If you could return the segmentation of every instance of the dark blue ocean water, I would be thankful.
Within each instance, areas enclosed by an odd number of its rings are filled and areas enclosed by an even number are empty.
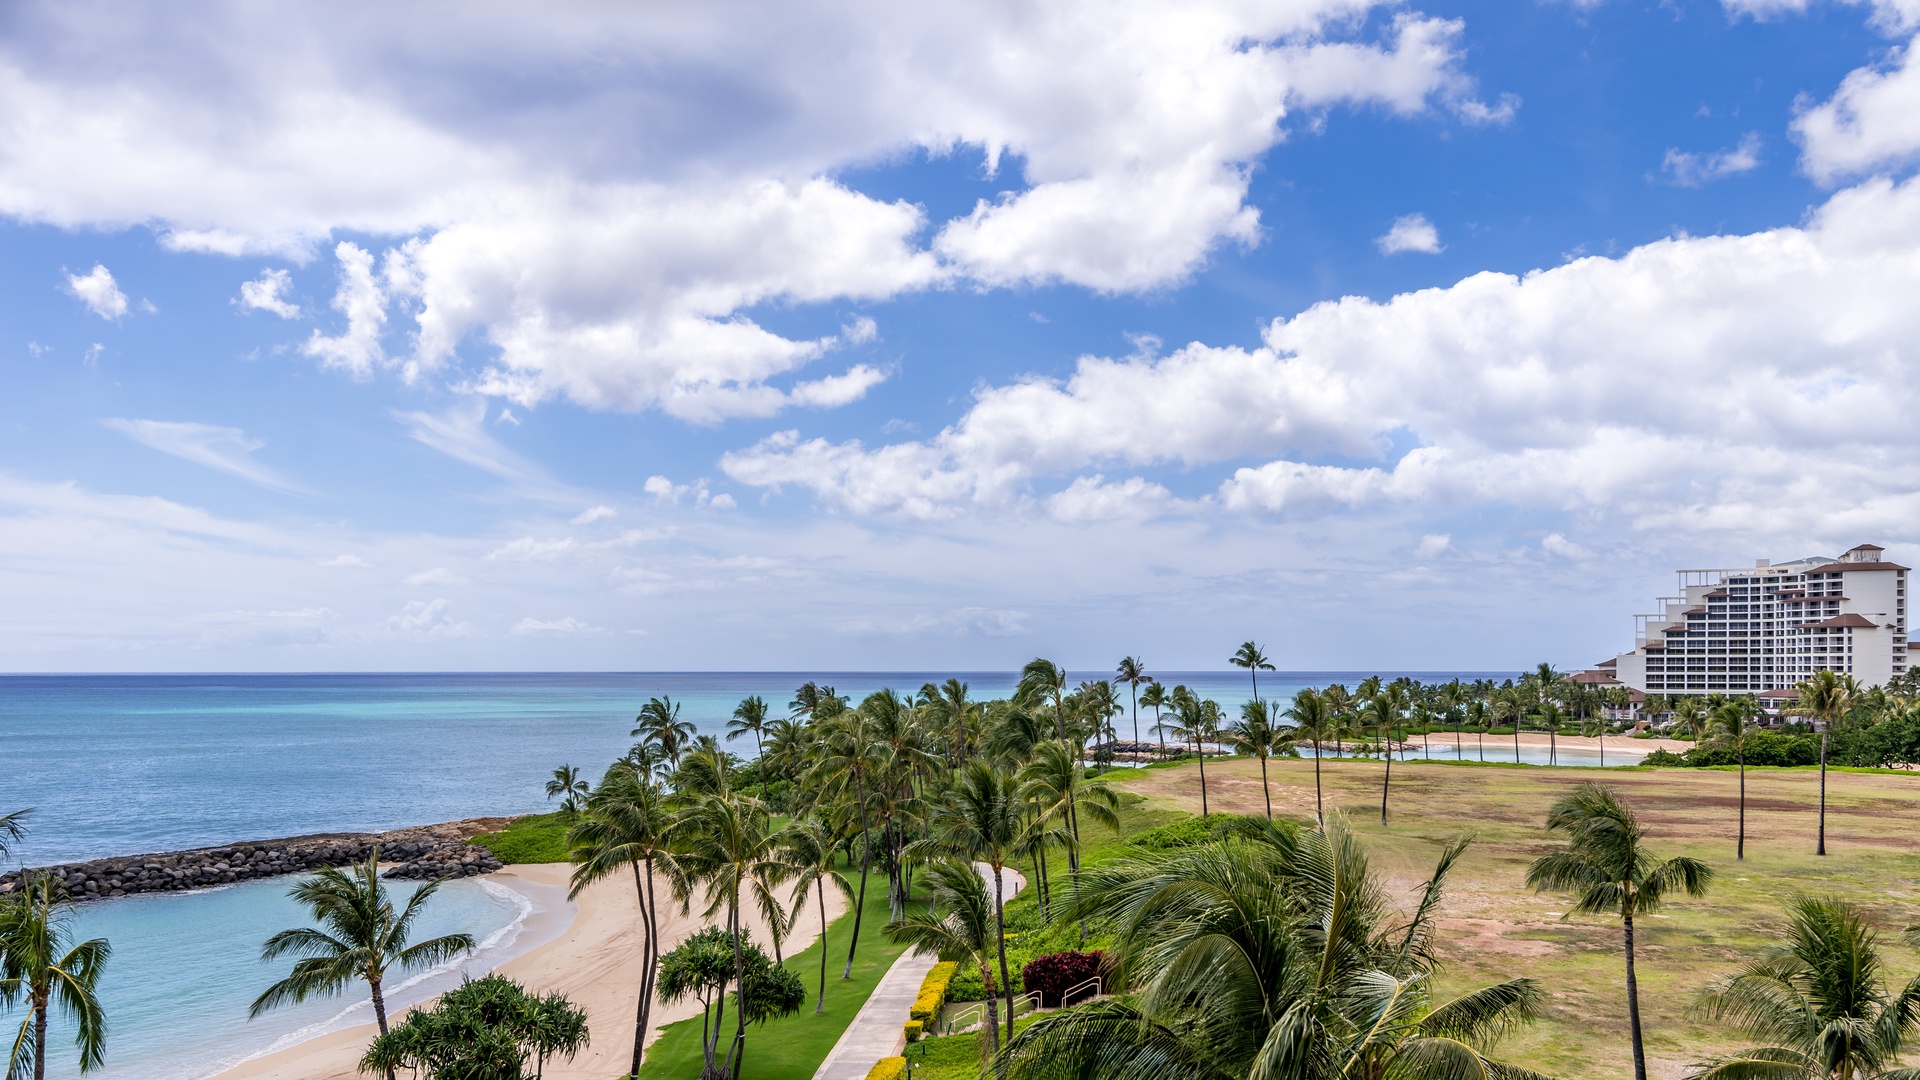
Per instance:
[[[670,695],[703,733],[720,734],[740,699],[756,693],[783,712],[797,686],[811,678],[855,698],[886,686],[910,694],[926,682],[959,676],[981,700],[1011,693],[1016,673],[931,673],[376,674],[0,676],[0,810],[35,806],[31,833],[15,854],[30,865],[338,830],[375,830],[482,815],[537,811],[544,807],[543,784],[557,765],[571,763],[593,775],[627,749],[634,715],[649,696]],[[1181,682],[1232,709],[1251,696],[1244,671],[1157,673],[1168,686]],[[1356,673],[1279,672],[1262,677],[1262,697],[1288,697],[1301,686],[1360,680]],[[1454,673],[1409,673],[1430,682]],[[751,740],[732,744],[744,756],[752,756]],[[1075,679],[1107,677],[1107,672],[1075,673]]]

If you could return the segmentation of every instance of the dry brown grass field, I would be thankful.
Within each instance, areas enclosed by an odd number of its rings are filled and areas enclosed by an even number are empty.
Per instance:
[[[1677,1079],[1694,1060],[1744,1043],[1687,1015],[1700,988],[1762,950],[1783,927],[1782,902],[1797,892],[1834,894],[1862,905],[1880,931],[1887,979],[1900,986],[1920,970],[1920,952],[1901,944],[1898,931],[1920,921],[1920,775],[1832,771],[1828,778],[1828,857],[1814,856],[1818,774],[1813,768],[1747,770],[1747,858],[1735,860],[1738,778],[1733,771],[1680,769],[1595,769],[1428,763],[1394,762],[1387,827],[1380,826],[1381,762],[1329,761],[1322,764],[1327,807],[1344,813],[1368,844],[1375,866],[1408,897],[1447,840],[1466,832],[1478,838],[1452,878],[1444,910],[1442,994],[1525,974],[1541,980],[1551,997],[1550,1017],[1499,1044],[1495,1057],[1571,1080],[1631,1075],[1618,921],[1563,917],[1565,896],[1535,893],[1523,884],[1527,863],[1557,845],[1542,823],[1551,801],[1575,783],[1601,779],[1624,794],[1650,831],[1649,847],[1657,856],[1690,855],[1707,861],[1719,874],[1705,899],[1679,898],[1640,923],[1639,975],[1651,1073]],[[1208,797],[1213,811],[1263,812],[1259,766],[1252,760],[1209,762]],[[1275,815],[1312,821],[1315,765],[1308,759],[1269,762]],[[1149,771],[1125,783],[1154,805],[1200,810],[1199,769],[1187,765]]]

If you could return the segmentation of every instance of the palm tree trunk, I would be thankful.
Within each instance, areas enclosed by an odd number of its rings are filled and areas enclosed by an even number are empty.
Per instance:
[[[1820,781],[1817,855],[1823,856],[1827,855],[1825,839],[1826,795],[1828,732],[1824,727],[1821,738],[1820,759]]]
[[[1003,992],[1006,998],[1008,1015],[1007,1024],[1007,1035],[1010,1040],[1013,1036],[1013,997],[1005,945],[1002,867],[997,861],[993,865],[995,894],[996,940]]]
[[[1386,762],[1386,769],[1383,779],[1383,783],[1381,807],[1381,822],[1384,827],[1387,823],[1388,817],[1388,792],[1390,784],[1391,766],[1391,743],[1389,734],[1383,748],[1385,752],[1383,756]]]
[[[44,1001],[36,1001],[34,1008],[34,1025],[33,1032],[34,1054],[34,1080],[45,1080],[46,1041],[47,1027],[47,1008]],[[392,1075],[389,1069],[389,1080]]]
[[[1159,743],[1159,758],[1164,761],[1166,757],[1165,731],[1161,721],[1160,707],[1155,704],[1155,728]]]
[[[1267,757],[1263,752],[1260,756],[1260,762],[1262,775],[1263,791],[1267,819],[1271,822],[1272,816],[1270,790],[1268,784]]]
[[[989,987],[986,1004],[987,1013],[986,1038],[981,1041],[983,1060],[981,1075],[985,1076],[998,1049],[999,1029],[998,1001],[993,988]]]
[[[377,977],[369,980],[372,1003],[376,1018],[377,1027],[382,1037],[388,1033],[387,1015],[380,981]],[[385,1070],[386,1080],[395,1080],[395,1071],[390,1067]],[[44,1028],[44,1008],[39,1018],[40,1025]],[[36,1080],[43,1080],[43,1076],[36,1067]],[[44,1054],[37,1061],[44,1060]]]
[[[744,1055],[745,1031],[745,1003],[744,980],[745,971],[738,889],[736,883],[730,903],[730,924],[733,936],[733,949],[735,958],[736,1006],[736,1034],[726,1059],[726,1075],[737,1080],[739,1073],[739,1065]]]
[[[1739,823],[1737,845],[1737,859],[1744,860],[1744,820],[1745,812],[1744,757],[1743,746],[1739,751],[1739,781],[1740,791],[1739,814]]]
[[[1196,750],[1199,761],[1199,772],[1203,805],[1203,818],[1209,816],[1206,778],[1204,764],[1204,748],[1197,736],[1195,742]]]
[[[827,923],[825,911],[824,876],[817,879],[820,923],[821,923],[821,952],[819,994],[816,1007],[816,1015],[823,1014],[827,971]]]
[[[1515,762],[1520,763],[1521,757],[1519,731],[1520,725],[1519,717],[1516,715],[1514,719],[1514,738]]]
[[[1315,759],[1316,799],[1316,817],[1318,825],[1324,830],[1324,817],[1321,775],[1321,760],[1320,745],[1317,737],[1314,741]]]
[[[643,1053],[650,993],[648,988],[649,974],[646,970],[646,960],[651,944],[651,931],[645,885],[641,877],[641,864],[636,862],[632,864],[635,881],[637,898],[641,911],[641,923],[644,935],[642,947],[643,967],[642,984],[636,1011],[634,1042],[629,1076],[637,1078]]]
[[[1634,926],[1631,913],[1626,913],[1623,918],[1626,971],[1626,982],[1629,1010],[1635,1080],[1645,1080],[1647,1076],[1644,1049],[1641,1017],[1638,998],[1637,978],[1635,970],[1634,937]]]
[[[864,907],[864,900],[870,861],[871,847],[867,835],[868,829],[863,787],[859,780],[859,774],[856,770],[856,797],[860,800],[862,830],[860,838],[862,846],[861,875],[854,922],[847,961],[842,976],[843,980],[849,979],[858,941]]]

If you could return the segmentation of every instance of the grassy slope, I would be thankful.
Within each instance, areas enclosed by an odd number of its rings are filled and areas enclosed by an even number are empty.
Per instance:
[[[517,819],[501,832],[480,834],[469,842],[485,847],[504,863],[515,864],[567,862],[568,853],[566,835],[571,822],[557,813],[531,815]]]
[[[887,941],[881,929],[889,919],[884,874],[870,874],[860,944],[850,980],[840,980],[853,927],[851,911],[828,925],[828,969],[825,1013],[815,1015],[814,1008],[819,983],[820,943],[785,958],[787,966],[800,973],[808,988],[808,1002],[798,1014],[748,1029],[743,1080],[809,1080],[904,947]],[[642,1080],[687,1080],[701,1071],[701,1020],[697,1017],[666,1026],[648,1049],[641,1071]],[[817,921],[818,909],[810,905],[809,912]],[[858,886],[857,868],[852,877]]]
[[[1557,845],[1541,825],[1550,802],[1574,783],[1599,778],[1622,790],[1650,830],[1650,849],[1661,858],[1684,854],[1707,860],[1720,874],[1705,899],[1680,898],[1639,924],[1642,1001],[1654,1076],[1679,1077],[1688,1063],[1743,1043],[1686,1015],[1698,990],[1779,938],[1783,900],[1797,891],[1831,893],[1862,904],[1880,932],[1888,982],[1901,986],[1920,968],[1920,955],[1898,942],[1898,930],[1920,920],[1919,778],[1909,773],[1830,773],[1827,858],[1813,855],[1818,772],[1812,769],[1748,769],[1747,860],[1733,858],[1738,776],[1732,770],[1531,768],[1418,762],[1394,763],[1389,828],[1379,824],[1381,766],[1376,762],[1324,762],[1328,808],[1345,812],[1402,900],[1429,871],[1442,843],[1462,833],[1476,833],[1476,842],[1453,876],[1444,910],[1442,994],[1527,974],[1543,981],[1552,998],[1549,1019],[1502,1042],[1497,1057],[1570,1080],[1626,1075],[1630,1068],[1618,922],[1584,918],[1562,921],[1566,897],[1532,892],[1523,883],[1527,862]],[[1211,807],[1258,814],[1262,801],[1256,762],[1208,763]],[[1313,764],[1309,761],[1270,762],[1275,812],[1305,821],[1313,814]],[[1198,770],[1184,766],[1140,775],[1128,783],[1158,807],[1198,810]]]

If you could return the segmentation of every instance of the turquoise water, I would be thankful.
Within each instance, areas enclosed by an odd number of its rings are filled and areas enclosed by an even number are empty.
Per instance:
[[[886,686],[906,694],[955,674],[981,699],[1009,695],[1016,673],[941,673],[145,675],[0,676],[0,811],[35,806],[31,832],[14,855],[32,865],[342,830],[372,830],[548,808],[541,788],[555,766],[570,762],[592,775],[628,748],[634,715],[649,696],[670,695],[702,733],[720,734],[740,699],[756,693],[783,712],[796,687],[811,678],[856,698]],[[257,961],[259,946],[271,933],[302,922],[280,879],[202,892],[102,901],[78,909],[77,930],[115,945],[101,989],[112,1027],[106,1076],[193,1080],[277,1043],[370,1018],[362,996],[307,1005],[247,1023],[246,1007],[279,973]],[[497,941],[465,970],[483,972],[507,950],[527,902],[492,881],[453,882],[433,904],[432,934],[458,929]],[[1252,694],[1244,671],[1155,673],[1168,687],[1181,682],[1233,711]],[[1358,682],[1362,674],[1282,672],[1262,675],[1261,696],[1284,699],[1303,686]],[[71,1077],[70,1029],[64,1029],[52,1076]],[[439,992],[457,973],[415,986],[416,997]],[[1115,720],[1123,739],[1132,736],[1131,719]],[[1107,672],[1074,672],[1075,680],[1108,677]],[[1141,715],[1141,738],[1151,739],[1149,714]],[[1430,682],[1455,673],[1408,673]],[[749,741],[732,744],[744,757],[753,754]]]
[[[285,895],[293,878],[239,884],[193,893],[127,898],[78,906],[72,923],[76,941],[105,936],[114,949],[98,990],[110,1024],[106,1070],[92,1076],[186,1080],[209,1075],[248,1056],[340,1027],[372,1022],[367,988],[358,983],[343,996],[275,1010],[250,1023],[246,1013],[253,999],[290,969],[291,959],[270,964],[259,961],[260,944],[277,931],[307,923],[303,910]],[[483,943],[483,950],[464,966],[483,972],[511,941],[529,902],[511,890],[480,877],[449,882],[428,902],[414,940],[465,930]],[[395,981],[388,989],[392,1008],[416,1001],[458,979],[457,967]],[[56,1014],[50,1024],[49,1077],[79,1077],[70,1024]],[[418,883],[390,882],[397,906],[411,896]],[[9,1014],[9,1028],[22,1017]]]

